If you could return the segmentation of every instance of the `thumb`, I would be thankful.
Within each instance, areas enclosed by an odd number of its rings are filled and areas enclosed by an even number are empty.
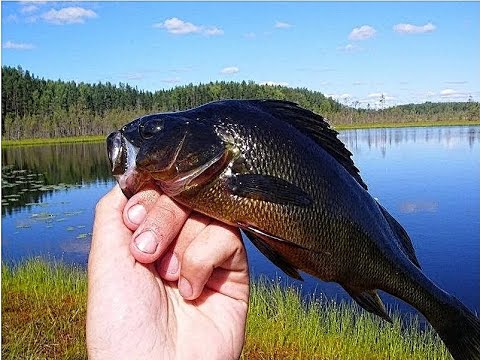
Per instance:
[[[112,190],[99,200],[96,206],[91,247],[89,257],[89,264],[99,262],[103,263],[111,261],[115,258],[118,262],[118,256],[126,258],[130,253],[128,249],[130,240],[132,233],[125,225],[123,221],[123,210],[127,202],[126,198],[117,184]]]

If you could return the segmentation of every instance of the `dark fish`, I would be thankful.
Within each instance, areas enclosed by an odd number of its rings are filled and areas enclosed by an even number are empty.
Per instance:
[[[146,182],[155,182],[169,196],[190,208],[226,223],[240,228],[264,255],[291,277],[301,279],[300,270],[326,281],[334,281],[340,284],[361,307],[391,322],[377,291],[383,290],[407,302],[419,310],[434,327],[455,359],[480,359],[480,320],[455,298],[439,288],[422,272],[410,239],[400,224],[376,201],[371,197],[352,160],[349,152],[323,118],[290,102],[266,100],[227,100],[210,103],[184,112],[153,114],[136,119],[108,137],[108,150],[113,172],[126,196],[134,195]]]

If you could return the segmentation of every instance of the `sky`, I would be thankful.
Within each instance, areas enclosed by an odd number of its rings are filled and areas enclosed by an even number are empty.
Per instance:
[[[441,101],[480,101],[480,2],[192,2],[6,2],[1,3],[2,35],[2,65],[19,66],[42,78],[67,81],[127,83],[140,89],[153,91],[181,85],[221,81],[251,81],[273,85],[277,84],[319,91],[346,104],[362,107],[377,107],[382,93],[387,105]]]

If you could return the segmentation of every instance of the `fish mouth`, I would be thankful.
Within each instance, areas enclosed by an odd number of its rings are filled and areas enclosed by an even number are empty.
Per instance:
[[[111,167],[112,174],[116,179],[122,191],[128,199],[132,196],[140,189],[142,185],[149,181],[151,177],[144,173],[137,172],[136,161],[136,157],[140,149],[125,138],[121,131],[116,131],[107,136],[107,152]]]

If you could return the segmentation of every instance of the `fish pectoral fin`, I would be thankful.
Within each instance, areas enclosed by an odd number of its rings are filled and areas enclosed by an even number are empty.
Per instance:
[[[354,288],[347,285],[341,285],[347,292],[361,307],[370,312],[379,316],[388,322],[393,323],[392,319],[388,314],[384,305],[376,290],[362,290]]]
[[[297,269],[281,254],[278,251],[271,247],[269,243],[263,237],[261,232],[256,229],[252,229],[242,224],[239,224],[239,227],[244,231],[246,235],[262,254],[263,254],[274,264],[281,269],[284,273],[293,278],[299,280],[303,280]]]
[[[310,195],[295,185],[285,180],[273,176],[254,174],[237,174],[229,177],[227,181],[227,188],[233,195],[285,205],[294,205],[304,207],[310,205],[313,201]]]

